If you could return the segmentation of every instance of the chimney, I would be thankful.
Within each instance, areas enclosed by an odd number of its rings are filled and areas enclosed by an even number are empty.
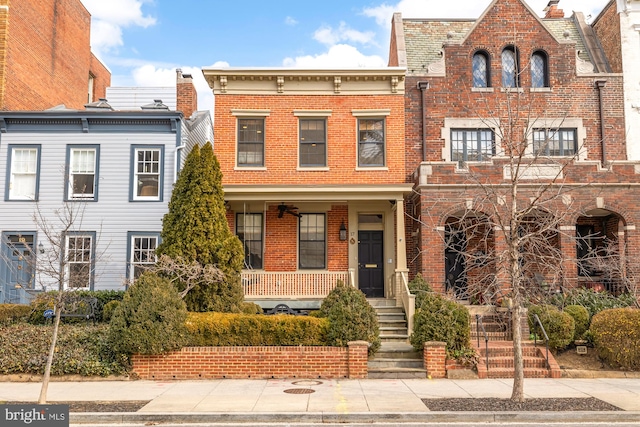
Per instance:
[[[545,17],[546,19],[551,18],[564,18],[564,12],[562,9],[558,9],[558,6],[559,0],[550,0],[547,6],[544,10],[546,13]]]
[[[176,69],[177,77],[176,88],[177,106],[177,110],[182,112],[185,118],[190,118],[197,109],[197,93],[193,81],[192,75],[188,74],[183,74],[181,69]]]

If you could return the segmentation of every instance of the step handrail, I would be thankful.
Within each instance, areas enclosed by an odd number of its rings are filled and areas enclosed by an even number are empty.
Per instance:
[[[482,317],[480,314],[476,314],[476,325],[477,345],[480,349],[480,337],[479,333],[481,328],[484,336],[485,342],[485,348],[486,366],[486,370],[489,371],[489,359],[488,342],[489,340],[488,335],[485,329],[482,321]]]
[[[547,334],[542,323],[537,314],[533,314],[534,319],[539,326],[541,330],[545,340],[546,352],[546,361],[547,369],[550,369],[549,356],[549,339]],[[534,347],[537,347],[537,334],[534,333]]]

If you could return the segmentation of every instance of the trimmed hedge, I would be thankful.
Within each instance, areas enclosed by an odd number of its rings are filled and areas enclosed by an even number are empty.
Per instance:
[[[434,292],[432,288],[421,275],[419,272],[409,283],[408,286],[409,289],[412,294],[416,295],[415,302],[415,307],[417,308],[421,307],[426,297]]]
[[[113,351],[107,339],[108,331],[108,325],[102,324],[95,325],[85,324],[61,324],[51,371],[52,375],[76,374],[86,376],[97,376],[120,375],[128,374],[129,367],[126,355],[119,355]],[[24,322],[10,325],[0,326],[0,374],[36,374],[41,376],[44,372],[53,330],[53,325],[31,325]]]
[[[454,358],[459,355],[465,353],[467,349],[471,347],[470,340],[470,313],[465,307],[438,294],[432,293],[423,293],[420,305],[416,304],[416,311],[414,317],[414,330],[410,340],[413,347],[418,351],[422,351],[425,342],[432,341],[438,341],[445,342],[447,355]]]
[[[592,318],[590,330],[594,340],[598,356],[606,362],[612,365],[618,366],[624,369],[633,370],[640,370],[640,310],[629,308],[618,308],[614,309],[604,310],[597,314]]]
[[[186,345],[193,346],[274,346],[283,345],[296,346],[300,345],[309,346],[321,346],[328,345],[327,334],[329,323],[327,319],[304,316],[297,316],[281,314],[277,315],[222,313],[211,312],[207,313],[198,313],[190,312],[187,317],[186,326],[190,334]]]
[[[534,314],[537,314],[549,338],[549,346],[551,349],[558,350],[566,348],[573,340],[575,329],[575,322],[573,318],[570,314],[560,311],[557,307],[550,305],[542,305],[540,306],[531,306],[528,310],[528,319],[531,332],[536,334],[542,340],[544,336],[537,322],[534,319]]]
[[[26,320],[31,312],[31,308],[29,305],[19,304],[0,304],[0,324],[6,324],[18,321]]]
[[[365,295],[362,291],[351,286],[345,285],[342,281],[338,281],[337,285],[322,302],[318,315],[329,319],[329,328],[327,334],[329,345],[341,347],[346,347],[349,342],[361,340],[369,343],[368,354],[373,355],[380,348],[381,340],[379,334],[379,328],[376,311],[368,302]]]

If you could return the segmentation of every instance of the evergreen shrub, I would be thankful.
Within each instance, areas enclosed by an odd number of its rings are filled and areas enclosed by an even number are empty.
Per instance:
[[[329,326],[328,319],[281,314],[275,315],[224,313],[198,313],[192,312],[188,315],[186,326],[189,333],[189,339],[187,345],[192,346],[322,346],[327,345],[327,333]]]
[[[187,314],[186,305],[171,282],[152,273],[147,272],[142,274],[126,292],[122,301],[115,310],[110,321],[110,331],[109,338],[116,352],[128,354],[159,354],[181,348],[187,336],[187,331],[185,325]]]
[[[560,311],[557,307],[550,305],[535,305],[528,308],[528,319],[531,332],[536,334],[539,339],[543,339],[544,336],[538,324],[534,319],[534,314],[537,314],[545,330],[549,339],[549,348],[555,350],[560,350],[565,348],[574,340],[575,326],[575,322],[572,316],[565,312]]]
[[[574,319],[575,325],[575,329],[574,333],[573,340],[583,340],[586,332],[589,328],[590,319],[589,312],[584,306],[578,305],[570,305],[565,307],[563,311],[567,313]]]
[[[631,308],[615,308],[601,311],[592,318],[590,329],[594,342],[598,356],[610,365],[617,366],[623,369],[632,370],[640,370],[640,310]]]
[[[328,342],[331,346],[346,347],[350,341],[365,341],[370,344],[368,351],[369,355],[373,355],[380,347],[379,327],[375,310],[368,302],[363,292],[351,286],[345,285],[342,281],[338,281],[337,285],[322,302],[318,315],[329,319]]]
[[[31,308],[29,305],[21,304],[0,304],[0,324],[6,324],[26,320],[29,316],[31,312]]]

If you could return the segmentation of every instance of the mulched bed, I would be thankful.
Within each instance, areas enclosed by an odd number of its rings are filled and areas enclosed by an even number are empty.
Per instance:
[[[145,401],[74,401],[70,402],[56,401],[55,402],[49,401],[48,404],[68,404],[70,412],[136,412],[150,402],[147,400]],[[35,402],[2,402],[1,404],[35,404]]]
[[[491,398],[452,398],[422,399],[429,410],[434,411],[492,411],[490,412],[530,411],[623,411],[621,409],[601,400],[592,397],[590,398],[537,398],[527,399],[521,403],[513,401],[509,399]]]

